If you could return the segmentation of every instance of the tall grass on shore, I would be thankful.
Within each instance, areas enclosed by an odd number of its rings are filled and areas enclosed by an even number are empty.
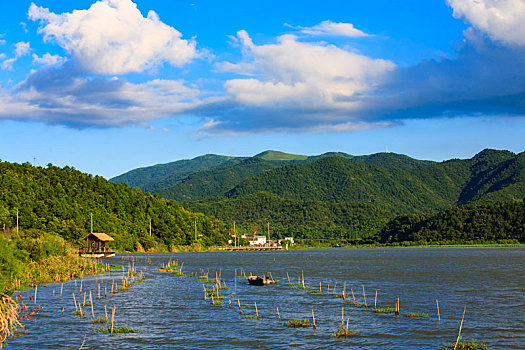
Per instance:
[[[15,330],[22,327],[18,319],[18,305],[9,295],[3,294],[0,297],[0,348],[3,348],[4,341],[11,336],[12,336]]]

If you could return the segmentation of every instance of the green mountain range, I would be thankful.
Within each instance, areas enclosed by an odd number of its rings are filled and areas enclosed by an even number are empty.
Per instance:
[[[470,159],[454,159],[438,163],[418,160],[402,155],[391,153],[381,153],[364,156],[354,156],[343,153],[328,153],[317,156],[292,155],[273,151],[267,151],[250,158],[231,158],[221,165],[203,167],[182,179],[169,183],[165,181],[156,191],[160,195],[183,202],[186,207],[211,215],[225,222],[251,222],[246,232],[264,228],[264,223],[271,221],[276,236],[283,236],[294,233],[306,238],[317,239],[327,238],[352,240],[375,238],[387,222],[398,215],[421,214],[446,210],[459,205],[508,201],[521,201],[525,194],[525,153],[515,154],[511,152],[486,149]],[[156,172],[155,166],[141,169],[143,177],[148,174],[147,169]],[[156,184],[150,181],[146,186],[151,189]]]

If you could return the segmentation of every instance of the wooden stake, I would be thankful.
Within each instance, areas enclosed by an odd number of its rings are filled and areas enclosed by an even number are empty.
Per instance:
[[[347,319],[346,329],[346,333],[348,334],[349,322],[349,316]]]
[[[366,308],[367,306],[367,304],[366,297],[364,283],[363,285],[363,295],[365,306]]]
[[[73,297],[76,311],[78,311],[78,308],[74,292],[72,293]]]
[[[236,283],[237,271],[235,268],[235,280],[234,291],[234,295],[236,295]]]
[[[107,324],[109,320],[108,319],[107,308],[105,304],[104,306],[105,314],[106,324]]]
[[[344,305],[342,308],[342,323],[341,327],[345,326],[344,325]]]
[[[62,298],[63,286],[63,282],[61,285],[60,296],[60,298]]]
[[[254,303],[255,308],[256,312],[256,314],[257,320],[259,318],[257,306],[255,301]]]
[[[37,296],[37,285],[35,285],[35,292],[34,299],[34,303],[36,306]]]
[[[238,300],[239,311],[241,315],[242,314],[242,310],[239,298]]]
[[[346,298],[346,294],[345,296],[346,290],[346,281],[344,282],[343,291],[343,297],[344,301]]]
[[[93,320],[95,319],[94,315],[93,304],[91,293],[91,292],[90,290],[89,297],[89,298],[91,306],[92,316]]]
[[[456,348],[458,344],[459,341],[462,328],[462,326],[463,322],[466,309],[466,305],[464,308],[462,319],[461,321],[459,330],[458,335],[454,348],[454,350],[456,350]]]
[[[304,272],[302,269],[302,288],[304,289],[305,288],[304,279]]]
[[[288,272],[287,271],[288,284],[291,284],[290,279]]]
[[[314,329],[316,329],[316,325],[315,320],[314,310],[312,308],[312,313],[313,325]]]
[[[115,308],[116,310],[115,305],[112,311],[111,324],[111,335],[113,334],[114,324]]]
[[[376,289],[375,294],[374,309],[377,309],[377,291]]]
[[[355,302],[355,297],[352,287],[351,290],[352,295],[353,299],[354,304],[356,301]]]
[[[98,288],[98,299],[101,299],[100,292],[100,284],[97,284]]]
[[[280,322],[281,320],[280,315],[278,307],[277,308],[277,312],[279,320]]]
[[[438,317],[438,322],[440,322],[440,317],[439,304],[437,299],[436,298],[436,302]]]
[[[322,291],[321,282],[320,280],[320,284],[319,282],[320,286],[319,289],[319,293],[323,292]]]

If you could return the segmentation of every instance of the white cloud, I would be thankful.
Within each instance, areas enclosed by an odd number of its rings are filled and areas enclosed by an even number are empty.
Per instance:
[[[233,79],[225,82],[225,89],[232,95],[236,101],[244,105],[294,107],[313,109],[319,108],[346,109],[355,107],[359,102],[357,96],[365,92],[379,82],[384,74],[394,69],[395,65],[390,61],[371,58],[344,50],[332,45],[299,42],[294,35],[279,36],[277,44],[255,45],[245,31],[241,31],[237,33],[244,53],[244,61],[236,64],[224,63],[217,65],[219,71],[237,73],[253,77],[248,79]]]
[[[0,65],[0,67],[4,70],[11,70],[14,63],[21,57],[25,56],[29,54],[31,50],[29,42],[19,42],[15,44],[15,56],[9,59],[4,60]],[[4,57],[0,57],[0,59],[2,58]]]
[[[453,15],[457,18],[462,18],[476,28],[484,32],[494,41],[501,42],[510,45],[525,46],[525,1],[521,0],[447,0],[448,4],[453,8]]]
[[[349,23],[333,22],[328,20],[320,23],[312,27],[297,27],[302,33],[317,36],[334,36],[357,37],[363,37],[369,35],[358,29],[353,26],[353,24]]]
[[[37,56],[39,55],[34,54],[32,55],[33,59],[33,63],[45,66],[52,66],[62,64],[66,62],[68,58],[57,55],[51,55],[50,53],[46,53],[41,57]]]
[[[28,13],[29,18],[35,21],[40,20],[42,24],[39,32],[44,34],[44,40],[54,40],[71,55],[75,58],[82,68],[96,74],[123,74],[131,72],[139,72],[166,63],[176,66],[181,66],[198,56],[194,41],[181,39],[182,34],[174,28],[162,22],[154,11],[150,11],[145,18],[131,0],[102,0],[96,2],[87,10],[76,10],[70,13],[56,14],[45,8],[31,4]]]
[[[198,106],[200,102],[201,94],[197,88],[189,86],[182,80],[177,81],[157,79],[138,84],[131,83],[121,78],[104,79],[88,78],[81,76],[70,69],[71,65],[66,64],[60,68],[48,67],[32,73],[26,80],[8,93],[3,91],[0,85],[0,119],[33,119],[55,124],[67,125],[75,127],[141,125],[147,127],[152,120],[168,117],[176,116]]]

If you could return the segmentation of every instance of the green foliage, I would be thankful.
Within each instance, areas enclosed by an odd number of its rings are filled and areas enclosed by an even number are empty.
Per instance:
[[[287,327],[296,328],[305,327],[309,327],[310,325],[310,320],[306,319],[297,319],[293,318],[293,319],[288,320],[286,324]]]
[[[513,202],[487,204],[481,204],[457,207],[436,213],[400,216],[389,222],[379,234],[380,242],[386,243],[403,242],[415,242],[421,244],[433,243],[452,244],[481,243],[489,242],[494,243],[525,243],[525,206],[523,201]]]
[[[166,250],[171,245],[185,245],[194,243],[194,219],[197,219],[197,229],[202,236],[199,240],[202,245],[224,244],[228,236],[226,228],[221,222],[206,216],[189,212],[179,204],[129,187],[123,184],[116,184],[101,177],[82,173],[69,167],[59,168],[50,164],[47,168],[34,167],[27,163],[21,164],[2,162],[0,166],[0,225],[5,224],[7,230],[14,230],[16,223],[16,212],[19,208],[19,226],[29,232],[54,232],[68,241],[76,242],[83,245],[82,239],[89,232],[90,222],[90,213],[93,213],[93,231],[107,233],[115,239],[115,245],[118,250],[133,251],[138,244],[146,250]],[[34,256],[51,254],[51,246],[34,246],[43,251],[31,251],[23,247],[19,247]],[[149,236],[149,218],[151,218],[152,236]]]

